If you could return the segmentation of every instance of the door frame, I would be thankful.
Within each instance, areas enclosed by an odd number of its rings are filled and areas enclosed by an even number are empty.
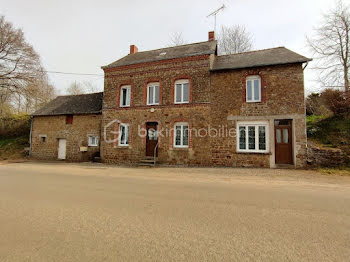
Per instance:
[[[145,139],[145,156],[150,156],[154,156],[154,148],[152,154],[153,155],[148,155],[147,152],[148,154],[147,146],[149,142],[148,135],[148,127],[149,125],[156,126],[156,131],[159,132],[159,126],[160,126],[159,122],[155,121],[148,121],[146,122],[145,123],[146,136]],[[159,147],[160,137],[159,139],[159,134],[157,134],[157,142],[155,146],[156,147],[156,158],[158,155]]]
[[[273,123],[274,129],[274,152],[275,156],[274,159],[275,165],[295,165],[294,150],[294,129],[293,127],[294,123],[293,119],[274,119]],[[277,163],[277,140],[276,129],[279,129],[277,128],[284,129],[288,129],[288,139],[290,143],[290,163]],[[275,121],[289,121],[289,125],[276,125]],[[283,131],[281,139],[283,140]]]
[[[65,160],[67,156],[67,139],[65,138],[59,138],[58,141],[58,152],[57,159],[61,160]],[[60,141],[64,141],[63,140],[65,141],[64,146],[65,147],[64,152],[64,158],[60,158]]]

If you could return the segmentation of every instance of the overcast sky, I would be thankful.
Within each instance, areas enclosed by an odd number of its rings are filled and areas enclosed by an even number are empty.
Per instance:
[[[311,35],[313,27],[317,26],[324,12],[334,5],[334,1],[330,0],[205,0],[198,1],[180,0],[169,1],[163,0],[130,0],[126,1],[116,0],[81,1],[67,0],[54,1],[46,0],[0,0],[0,13],[16,26],[22,28],[27,39],[41,56],[42,62],[46,70],[79,73],[87,73],[98,74],[102,76],[78,76],[55,74],[49,74],[50,80],[62,95],[72,81],[89,81],[103,90],[103,71],[99,68],[128,54],[130,44],[135,44],[141,51],[165,47],[169,42],[170,35],[175,32],[181,32],[188,43],[208,40],[208,32],[214,29],[214,19],[205,17],[214,10],[225,4],[227,9],[217,15],[217,29],[222,25],[230,26],[236,24],[244,25],[253,36],[255,50],[280,46],[284,46],[305,56],[312,56],[306,47],[305,35]],[[315,78],[311,70],[305,70],[305,85],[307,93],[316,89],[318,85],[311,80]]]

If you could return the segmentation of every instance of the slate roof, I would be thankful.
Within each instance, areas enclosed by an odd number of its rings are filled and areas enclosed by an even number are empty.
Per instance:
[[[98,114],[102,112],[103,92],[95,93],[79,95],[59,96],[42,108],[33,113],[32,116],[51,116],[56,115],[79,114]]]
[[[104,69],[122,66],[142,63],[149,62],[171,59],[176,58],[187,57],[199,55],[207,55],[212,54],[216,52],[217,41],[213,40],[214,41],[208,41],[178,46],[159,49],[148,51],[138,52],[134,54],[130,54],[108,65],[101,67]]]
[[[235,54],[229,55],[216,56],[213,65],[211,69],[212,71],[232,69],[236,69],[256,67],[263,66],[275,65],[295,63],[302,63],[307,62],[312,60],[296,53],[284,47],[278,47],[276,48],[266,49]]]

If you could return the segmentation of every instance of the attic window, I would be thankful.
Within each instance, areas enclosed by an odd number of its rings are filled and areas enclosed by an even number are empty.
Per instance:
[[[66,115],[66,124],[73,124],[73,115]]]
[[[163,56],[166,55],[166,52],[163,52],[159,54],[159,56]]]

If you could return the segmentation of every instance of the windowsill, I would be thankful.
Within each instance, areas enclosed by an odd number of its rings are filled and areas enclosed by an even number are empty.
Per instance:
[[[249,103],[262,103],[262,101],[246,101],[247,105]]]
[[[122,105],[118,106],[122,108],[127,108],[131,106],[129,105],[123,105],[125,106]]]
[[[271,152],[267,151],[262,152],[256,151],[236,151],[236,153],[241,154],[254,154],[267,155],[271,155]]]
[[[117,148],[129,148],[129,145],[117,145]]]
[[[98,147],[98,145],[88,145],[88,147]]]
[[[189,150],[189,147],[188,146],[186,147],[173,146],[173,148],[171,149],[176,150]]]
[[[147,104],[147,106],[159,106],[161,104],[157,103],[159,104]]]
[[[174,102],[175,105],[188,104],[191,102]]]

